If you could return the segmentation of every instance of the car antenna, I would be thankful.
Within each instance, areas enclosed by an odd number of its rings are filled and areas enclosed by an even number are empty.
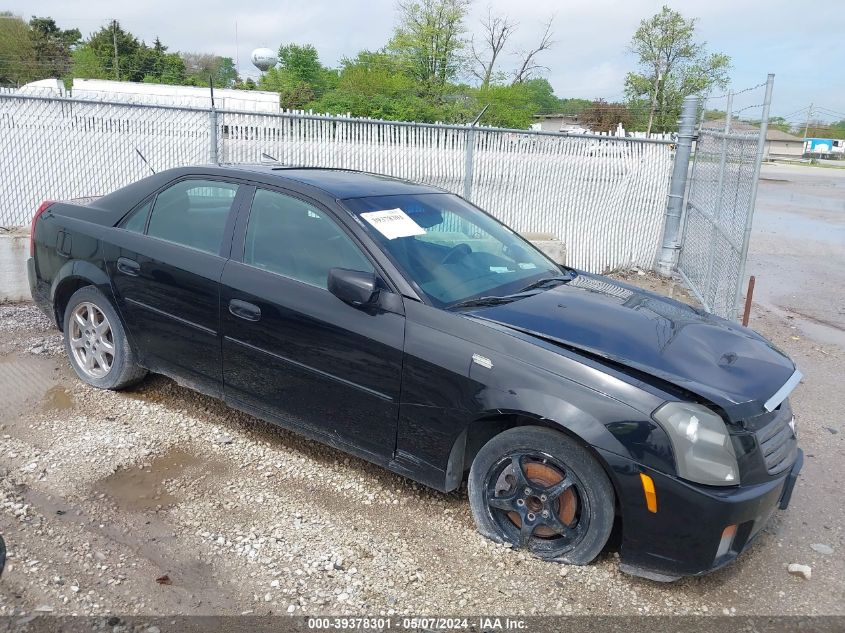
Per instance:
[[[156,174],[156,173],[140,150],[136,147],[135,150],[136,152],[142,160],[150,170],[152,174]]]
[[[275,162],[282,165],[284,164],[275,157],[268,154],[264,152],[261,152],[261,156],[260,154],[262,160],[267,160]]]

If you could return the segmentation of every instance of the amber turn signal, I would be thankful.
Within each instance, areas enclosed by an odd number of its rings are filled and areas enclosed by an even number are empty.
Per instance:
[[[647,508],[650,512],[655,513],[657,512],[657,498],[653,480],[650,476],[644,473],[640,473],[640,477],[642,484]]]

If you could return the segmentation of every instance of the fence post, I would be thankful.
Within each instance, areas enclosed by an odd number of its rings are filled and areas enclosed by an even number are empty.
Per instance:
[[[465,159],[465,173],[463,191],[463,198],[471,202],[474,163],[475,131],[474,124],[466,128]]]
[[[219,164],[218,147],[218,137],[217,133],[218,129],[218,114],[216,109],[212,106],[209,112],[209,148],[210,164]]]
[[[771,73],[767,76],[765,95],[763,104],[755,164],[754,177],[752,183],[749,211],[747,215],[744,231],[742,249],[740,255],[740,266],[734,302],[732,308],[734,316],[738,316],[738,308],[742,291],[748,250],[759,181],[761,166],[765,149],[774,79],[775,74]]]
[[[683,208],[683,203],[688,175],[692,143],[695,133],[696,116],[700,103],[700,98],[695,96],[689,96],[684,99],[679,124],[679,128],[675,159],[667,205],[662,245],[660,255],[656,266],[658,274],[669,278],[677,263],[677,258],[680,242],[679,232]]]

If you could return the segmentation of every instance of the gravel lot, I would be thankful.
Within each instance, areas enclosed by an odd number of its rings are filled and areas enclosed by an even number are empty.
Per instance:
[[[254,419],[158,376],[151,376],[134,390],[118,393],[95,390],[77,381],[64,356],[60,336],[31,305],[0,305],[0,528],[10,556],[0,584],[0,615],[51,612],[58,614],[482,614],[845,614],[845,515],[843,347],[811,338],[782,311],[757,305],[751,324],[796,359],[806,377],[792,399],[807,460],[788,512],[779,513],[752,549],[734,565],[712,575],[662,585],[620,574],[612,548],[589,567],[571,567],[545,563],[485,540],[475,532],[464,490],[443,495],[369,464]],[[635,273],[633,281],[683,297],[681,289]],[[811,580],[786,572],[790,562],[812,566]]]

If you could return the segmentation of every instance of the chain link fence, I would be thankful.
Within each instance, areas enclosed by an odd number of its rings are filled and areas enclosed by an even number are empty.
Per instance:
[[[719,107],[711,101],[725,98],[725,116],[722,120],[702,121],[698,132],[685,207],[683,235],[678,265],[680,275],[708,311],[729,319],[736,318],[745,280],[744,273],[762,157],[764,148],[772,86],[770,82],[744,91],[754,103],[746,107],[734,109],[734,94],[711,98],[710,108]],[[756,108],[760,115],[760,127],[755,131],[736,132],[731,125],[741,111],[748,117]],[[762,90],[766,91],[761,104],[756,104]]]
[[[542,233],[566,243],[568,264],[598,273],[631,266],[652,269],[661,237],[668,185],[673,163],[672,139],[562,134],[453,125],[420,124],[295,113],[264,114],[23,94],[0,92],[0,226],[27,225],[35,208],[43,199],[65,199],[105,194],[148,175],[171,167],[212,162],[255,163],[271,158],[288,165],[357,169],[396,176],[435,185],[467,197],[521,233]]]

